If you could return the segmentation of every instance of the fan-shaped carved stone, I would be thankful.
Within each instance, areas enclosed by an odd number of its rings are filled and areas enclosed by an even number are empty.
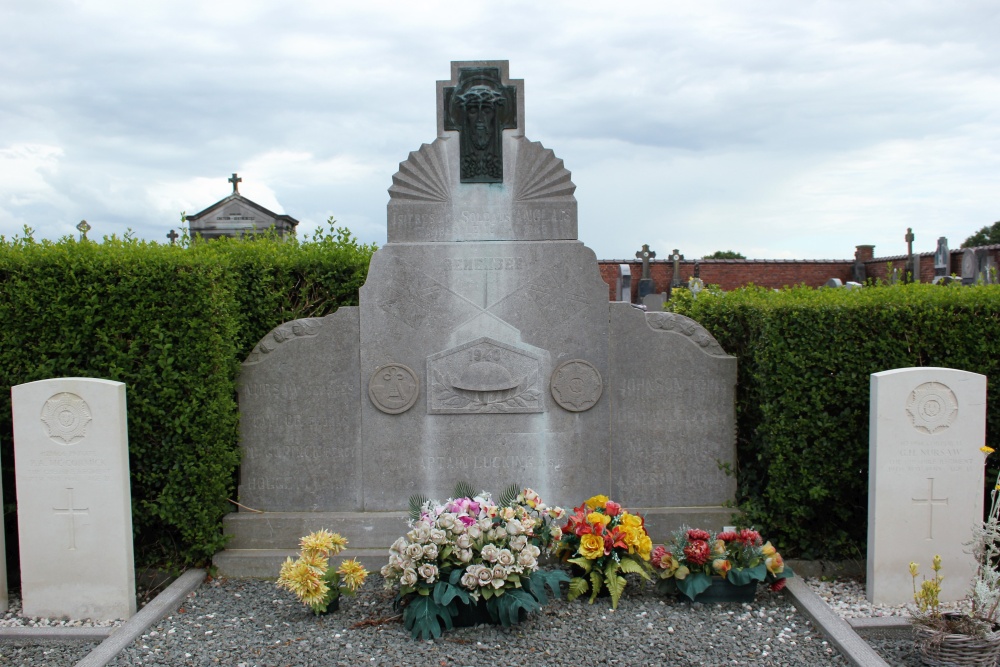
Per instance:
[[[410,153],[408,159],[400,164],[399,170],[393,177],[393,184],[389,189],[391,199],[405,199],[440,202],[450,201],[450,186],[448,176],[448,163],[443,139],[439,139],[430,144],[423,144],[419,150]]]
[[[647,324],[654,329],[679,333],[686,336],[711,356],[728,357],[727,354],[712,335],[697,322],[680,314],[665,312],[646,313]]]
[[[517,163],[515,168],[516,180],[514,187],[514,201],[534,200],[566,196],[571,196],[576,188],[571,179],[571,174],[564,166],[563,160],[556,157],[551,149],[545,149],[540,142],[523,141],[517,153]]]

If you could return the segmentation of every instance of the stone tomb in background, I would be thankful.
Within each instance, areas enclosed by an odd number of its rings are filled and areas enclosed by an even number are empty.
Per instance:
[[[244,362],[239,383],[243,456],[239,494],[242,510],[225,518],[225,530],[233,539],[215,561],[223,575],[272,576],[306,531],[323,526],[340,532],[351,542],[351,552],[377,567],[384,563],[386,548],[404,531],[408,498],[415,493],[444,500],[459,480],[497,493],[513,482],[535,488],[547,503],[572,507],[601,492],[644,514],[655,541],[683,523],[718,529],[730,518],[736,483],[720,467],[735,463],[735,362],[698,323],[671,313],[644,313],[627,304],[609,303],[594,253],[577,239],[577,205],[570,173],[552,151],[524,138],[524,82],[508,78],[507,61],[452,63],[452,79],[438,84],[438,137],[402,162],[389,191],[387,244],[374,254],[358,307],[344,307],[328,317],[287,322],[266,336]]]
[[[88,378],[65,378],[39,381],[12,387],[13,428],[23,615],[53,618],[108,620],[130,618],[136,611],[125,388],[123,383]]]
[[[986,376],[952,369],[927,367],[898,369],[871,375],[869,503],[867,570],[867,598],[875,603],[897,605],[912,602],[913,586],[907,565],[912,561],[919,563],[923,577],[932,578],[931,563],[935,554],[943,558],[941,601],[965,598],[977,566],[964,545],[972,539],[972,526],[983,518],[984,454],[978,449],[985,444]]]

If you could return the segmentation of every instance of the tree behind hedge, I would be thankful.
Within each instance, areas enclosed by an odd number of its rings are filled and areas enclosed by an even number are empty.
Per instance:
[[[995,335],[1000,323],[1000,286],[954,287],[914,284],[847,290],[799,288],[777,292],[750,287],[732,292],[703,295],[694,301],[687,292],[674,301],[674,308],[703,324],[728,352],[739,357],[738,416],[738,501],[748,520],[776,537],[783,554],[808,558],[861,558],[866,552],[868,478],[868,433],[871,374],[896,368],[923,366],[940,366],[984,374],[988,379],[987,444],[1000,449],[1000,336]],[[988,486],[995,480],[995,470],[987,473]]]

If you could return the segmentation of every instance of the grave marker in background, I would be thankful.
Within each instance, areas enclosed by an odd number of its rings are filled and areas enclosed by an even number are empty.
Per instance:
[[[897,605],[912,602],[913,590],[908,564],[914,560],[929,579],[933,556],[941,555],[944,565],[941,601],[965,598],[976,569],[974,560],[963,545],[972,539],[972,526],[983,518],[984,454],[979,450],[985,439],[986,376],[947,368],[904,368],[871,375],[868,550],[867,557],[867,598],[874,603]]]
[[[126,411],[125,384],[91,378],[64,378],[39,381],[12,387],[13,422],[23,614],[29,616],[108,620],[131,617],[136,609]]]

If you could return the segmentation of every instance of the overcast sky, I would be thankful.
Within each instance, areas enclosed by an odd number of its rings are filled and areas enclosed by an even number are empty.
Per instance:
[[[450,60],[509,59],[511,77],[525,80],[526,137],[554,150],[573,174],[579,206],[579,238],[604,259],[631,257],[644,242],[665,257],[673,247],[692,258],[725,248],[756,258],[850,258],[856,244],[875,244],[877,256],[904,253],[906,227],[914,228],[917,250],[931,251],[942,234],[956,247],[971,233],[1000,219],[1000,14],[998,1],[908,1],[556,2],[552,1],[450,2],[155,0],[1,0],[0,5],[0,233],[10,238],[28,224],[41,239],[74,234],[81,218],[92,224],[91,238],[127,232],[162,242],[183,211],[194,214],[230,193],[229,174],[240,172],[242,193],[266,207],[299,219],[301,236],[333,216],[362,240],[385,244],[387,190],[400,161],[436,136],[435,81],[450,78]]]

